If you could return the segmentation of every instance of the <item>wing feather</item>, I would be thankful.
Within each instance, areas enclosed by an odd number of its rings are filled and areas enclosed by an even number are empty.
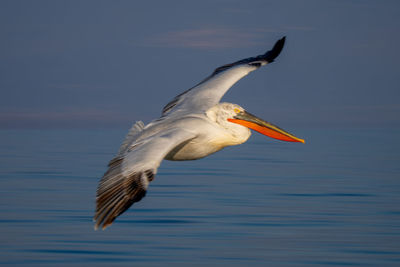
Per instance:
[[[154,179],[158,166],[167,154],[177,146],[195,137],[195,135],[182,129],[177,128],[168,131],[161,134],[149,137],[142,141],[131,150],[126,150],[125,154],[121,154],[116,158],[110,161],[109,168],[100,181],[97,189],[96,208],[94,219],[95,223],[95,229],[101,226],[103,229],[112,224],[115,219],[129,208],[132,204],[141,200],[146,194],[149,183]]]
[[[273,62],[276,57],[280,54],[285,42],[285,37],[284,37],[277,41],[272,49],[261,55],[240,60],[233,63],[227,64],[217,68],[211,75],[195,86],[178,95],[163,108],[162,116],[165,116],[172,112],[176,111],[187,112],[185,111],[196,112],[202,112],[219,103],[220,100],[226,92],[228,90],[239,80],[245,76],[250,72],[255,70],[264,65]]]
[[[120,147],[118,154],[119,155],[124,154],[128,148],[129,145],[134,141],[144,128],[145,124],[141,121],[137,121],[131,128]]]

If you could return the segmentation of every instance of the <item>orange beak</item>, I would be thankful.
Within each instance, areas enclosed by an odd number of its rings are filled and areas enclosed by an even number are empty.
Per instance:
[[[246,127],[256,131],[262,134],[279,140],[291,142],[298,142],[305,143],[305,141],[268,122],[258,118],[255,116],[245,111],[241,111],[232,119],[228,118],[228,121],[239,124]]]

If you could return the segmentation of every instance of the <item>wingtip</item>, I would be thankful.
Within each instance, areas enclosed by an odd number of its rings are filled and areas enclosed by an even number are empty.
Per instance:
[[[94,229],[96,231],[100,229],[101,227],[101,230],[104,230],[111,225],[114,220],[114,219],[110,221],[110,219],[109,219],[105,221],[104,220],[100,220],[96,217],[92,220],[95,222]]]
[[[269,63],[273,62],[276,57],[280,54],[284,46],[286,40],[286,36],[284,36],[276,42],[271,50],[267,51],[264,55],[265,60]]]
[[[276,42],[274,46],[273,50],[276,50],[277,51],[277,55],[279,55],[279,54],[282,50],[285,44],[286,38],[286,36],[284,36]]]
[[[99,230],[100,226],[102,231],[103,230],[104,231],[107,227],[111,225],[111,223],[107,224],[100,225],[97,221],[94,226],[94,231],[95,231]]]
[[[107,222],[103,223],[102,229],[103,231],[113,223],[111,222]]]
[[[282,48],[284,45],[286,40],[286,36],[284,36],[279,40],[277,41],[282,43]]]

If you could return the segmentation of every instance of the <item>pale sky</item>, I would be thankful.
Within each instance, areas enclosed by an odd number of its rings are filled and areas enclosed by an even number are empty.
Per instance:
[[[28,1],[1,0],[0,7],[0,128],[119,127],[128,128],[137,120],[149,121],[159,117],[163,106],[176,95],[196,84],[207,76],[218,66],[263,53],[271,48],[277,39],[287,35],[286,46],[275,62],[252,73],[237,83],[224,97],[223,101],[239,104],[253,114],[286,128],[297,126],[400,126],[400,22],[400,1],[378,0],[351,0],[279,1],[257,0],[149,1]]]

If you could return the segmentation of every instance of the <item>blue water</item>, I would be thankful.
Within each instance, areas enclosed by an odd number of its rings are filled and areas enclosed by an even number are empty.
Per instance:
[[[116,151],[127,130],[0,130],[0,264],[18,266],[227,266],[400,266],[400,129],[299,129],[295,133],[307,141],[306,145],[280,142],[254,134],[246,144],[226,149],[205,159],[188,162],[163,162],[145,198],[117,219],[115,223],[105,231],[94,231],[92,220],[97,182],[106,169],[106,164]]]

